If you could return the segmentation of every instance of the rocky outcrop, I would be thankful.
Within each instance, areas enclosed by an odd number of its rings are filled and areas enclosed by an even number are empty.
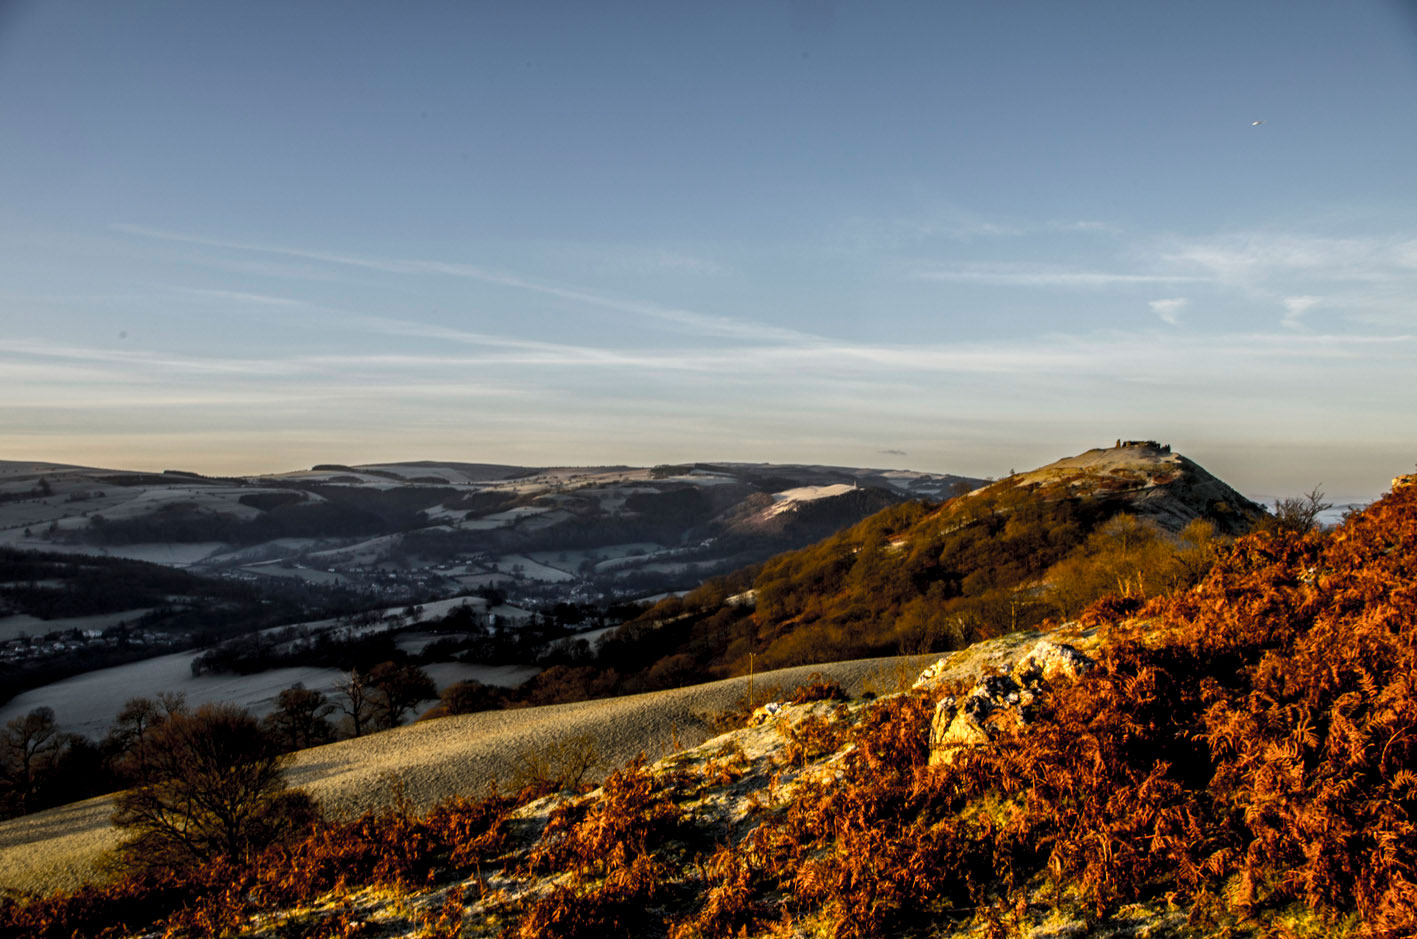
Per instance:
[[[930,735],[930,765],[951,764],[961,749],[985,744],[994,739],[1004,725],[1020,726],[1026,723],[1025,710],[1034,700],[1033,693],[1020,685],[1009,675],[996,675],[985,678],[960,700],[949,694],[938,701],[932,719]]]
[[[1044,639],[1039,641],[1015,666],[1013,673],[1016,680],[1027,687],[1040,683],[1050,683],[1060,678],[1075,680],[1092,665],[1092,659],[1072,646]]]
[[[950,765],[962,750],[991,742],[1005,729],[1013,729],[1027,725],[1031,708],[1052,683],[1074,680],[1092,666],[1092,660],[1072,646],[1045,639],[1035,644],[1015,665],[1012,674],[997,674],[982,678],[962,699],[948,694],[937,702],[930,728],[930,765]],[[944,659],[925,671],[916,685],[933,678],[943,668]]]

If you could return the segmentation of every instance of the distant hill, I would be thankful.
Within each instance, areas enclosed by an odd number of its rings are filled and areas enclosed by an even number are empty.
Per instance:
[[[812,542],[887,506],[917,498],[938,499],[982,480],[908,471],[806,465],[702,463],[648,467],[528,467],[458,462],[419,461],[368,465],[321,464],[308,471],[251,477],[208,477],[180,470],[146,473],[41,463],[0,462],[0,547],[122,557],[257,580],[277,578],[370,592],[380,603],[413,602],[495,586],[519,601],[594,603],[688,589],[707,578]]]
[[[943,503],[912,502],[890,507],[817,543],[709,583],[682,598],[670,598],[603,641],[602,667],[615,669],[628,689],[654,688],[678,681],[743,674],[751,667],[772,668],[877,655],[956,649],[978,640],[1074,615],[1099,595],[1116,592],[1142,598],[1200,576],[1222,540],[1247,530],[1266,515],[1264,510],[1186,458],[1150,441],[1091,451],[995,482]]]
[[[1052,500],[1068,495],[1109,502],[1176,534],[1198,517],[1212,522],[1225,534],[1235,535],[1247,531],[1265,512],[1264,508],[1251,501],[1189,459],[1154,441],[1119,442],[1113,447],[1092,449],[1002,481],[999,487],[1025,488]]]

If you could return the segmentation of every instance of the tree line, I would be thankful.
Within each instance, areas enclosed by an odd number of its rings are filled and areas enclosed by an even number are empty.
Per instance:
[[[132,786],[143,778],[144,750],[151,732],[175,716],[194,713],[181,694],[161,693],[155,696],[130,698],[118,712],[107,734],[97,742],[78,734],[63,732],[52,708],[42,706],[7,722],[0,731],[0,814],[8,818]],[[400,726],[419,703],[437,697],[437,688],[429,675],[415,664],[385,661],[363,670],[355,667],[344,675],[332,695],[297,684],[279,693],[275,709],[258,723],[262,733],[277,754]]]

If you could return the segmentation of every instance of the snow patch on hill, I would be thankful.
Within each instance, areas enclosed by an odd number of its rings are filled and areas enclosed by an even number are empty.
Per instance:
[[[807,486],[786,490],[773,494],[774,504],[763,512],[765,517],[773,517],[788,511],[795,511],[798,505],[802,503],[840,496],[855,490],[857,486],[845,484],[834,484],[823,486]]]

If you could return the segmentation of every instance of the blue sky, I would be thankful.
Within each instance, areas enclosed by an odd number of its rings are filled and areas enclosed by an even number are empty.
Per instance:
[[[0,6],[0,455],[12,458],[216,472],[280,471],[326,462],[427,459],[566,464],[732,459],[894,466],[995,476],[1126,437],[1160,437],[1253,495],[1290,494],[1317,483],[1342,500],[1372,497],[1417,457],[1417,11],[1400,2],[1052,3],[81,3],[54,1]]]

